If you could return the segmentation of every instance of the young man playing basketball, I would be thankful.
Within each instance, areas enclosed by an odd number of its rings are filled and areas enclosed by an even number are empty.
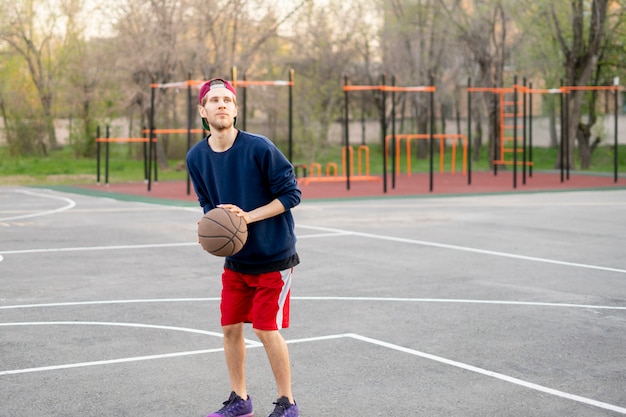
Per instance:
[[[246,349],[244,337],[244,323],[249,322],[264,346],[277,385],[278,395],[274,411],[269,417],[299,417],[299,411],[292,394],[290,361],[287,344],[278,330],[289,326],[290,287],[293,268],[300,262],[295,247],[294,221],[290,209],[301,203],[301,195],[292,165],[278,149],[266,138],[236,129],[235,124],[237,114],[236,91],[227,80],[214,79],[203,84],[200,90],[198,109],[205,128],[211,133],[187,153],[187,167],[199,201],[205,213],[219,205],[242,217],[248,225],[248,240],[241,251],[225,259],[222,281],[221,320],[224,336],[224,350],[232,392],[222,408],[206,417],[253,417],[252,402],[247,392],[245,377],[245,365]]]

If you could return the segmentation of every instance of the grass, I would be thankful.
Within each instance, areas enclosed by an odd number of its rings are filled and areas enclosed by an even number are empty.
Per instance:
[[[0,185],[65,185],[97,183],[97,158],[77,158],[70,147],[56,150],[44,157],[26,157],[16,158],[9,155],[6,147],[0,147]],[[109,167],[109,183],[140,181],[144,180],[144,163],[142,157],[133,156],[134,149],[124,146],[116,146],[111,148]],[[591,168],[584,172],[595,173],[612,173],[614,169],[614,153],[612,145],[597,148],[593,155]],[[535,170],[554,170],[558,153],[556,148],[533,148],[533,161]],[[186,173],[182,159],[168,161],[169,168],[158,170],[158,181],[186,180]],[[318,161],[295,161],[308,164],[318,162],[324,175],[328,163],[336,163],[341,172],[341,146],[335,145],[326,151],[327,159]],[[381,145],[369,145],[370,174],[379,176],[383,171]],[[413,148],[411,162],[411,172],[428,172],[430,167],[429,158],[418,159]],[[472,161],[472,171],[489,170],[487,148],[483,147],[478,161]],[[619,157],[618,170],[621,174],[626,172],[626,145],[620,145],[618,152]],[[447,147],[444,153],[445,171],[449,172],[451,168],[451,148]],[[434,171],[439,172],[439,147],[435,145],[433,163]],[[462,150],[459,146],[457,150],[456,171],[462,172]],[[403,146],[400,159],[400,172],[406,172],[406,153]],[[105,163],[102,155],[100,173],[100,183],[105,181]],[[355,146],[354,155],[355,172],[358,168],[358,146]],[[388,172],[391,172],[391,158],[387,163]],[[365,163],[362,162],[361,171],[365,174]],[[361,156],[364,161],[365,151],[361,151]]]
[[[70,146],[49,152],[49,156],[41,157],[32,156],[15,158],[9,155],[6,147],[0,147],[0,185],[66,185],[96,183],[98,178],[97,171],[97,158],[77,158]],[[109,165],[109,183],[119,182],[140,181],[144,179],[144,163],[142,158],[129,156],[128,148],[115,146],[115,150],[111,150]],[[160,181],[175,180],[186,180],[186,171],[180,168],[185,163],[181,159],[168,161],[170,168],[158,170],[158,177]],[[100,182],[105,182],[105,162],[103,154],[101,158],[100,175]]]

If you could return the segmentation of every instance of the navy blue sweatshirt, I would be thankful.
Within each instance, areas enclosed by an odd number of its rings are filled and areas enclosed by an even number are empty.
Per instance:
[[[285,213],[248,225],[248,239],[241,251],[225,259],[225,267],[243,273],[256,274],[287,269],[300,263],[295,246],[294,220],[290,210],[301,202],[301,194],[292,165],[270,140],[262,136],[243,131],[239,131],[232,147],[223,152],[215,152],[208,146],[208,136],[192,147],[186,157],[188,171],[200,204],[205,213],[221,204],[235,204],[245,211],[250,211],[278,199],[285,208]]]

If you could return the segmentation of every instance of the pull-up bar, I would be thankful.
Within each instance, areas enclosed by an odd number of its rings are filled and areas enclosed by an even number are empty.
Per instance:
[[[105,130],[105,137],[100,137],[100,126],[97,126],[95,143],[96,141],[97,161],[97,185],[100,185],[101,169],[101,143],[105,143],[105,185],[109,186],[109,163],[110,159],[109,152],[109,147],[110,143],[143,143],[144,145],[143,153],[144,161],[144,179],[146,179],[148,174],[147,165],[147,158],[146,147],[149,140],[147,137],[128,137],[124,138],[120,137],[109,137],[110,129],[109,125],[106,125]]]
[[[452,139],[451,173],[454,174],[456,170],[456,155],[457,141],[462,140],[463,151],[462,170],[464,176],[467,172],[467,139],[465,135],[461,134],[434,134],[433,138],[439,140],[440,149],[439,164],[439,172],[444,173],[444,165],[445,143],[446,139]],[[401,141],[405,139],[406,153],[407,157],[406,166],[407,176],[411,176],[411,140],[421,140],[430,139],[430,134],[396,134],[395,136],[388,134],[385,139],[385,154],[388,149],[388,142],[395,139],[395,159],[396,171],[400,171],[400,162],[401,158],[400,145]]]
[[[192,88],[199,89],[201,85],[206,82],[203,80],[192,80],[189,73],[189,80],[183,81],[157,84],[157,83],[150,84],[151,90],[151,101],[150,124],[148,131],[149,137],[153,139],[149,144],[147,176],[148,191],[151,191],[152,168],[151,164],[154,163],[154,177],[157,178],[157,162],[155,144],[155,134],[187,133],[187,152],[191,147],[191,133],[198,133],[204,134],[204,129],[192,129],[194,110],[192,95]],[[155,99],[155,89],[187,88],[187,129],[156,129],[154,117]],[[240,87],[244,89],[242,93],[242,118],[243,128],[245,131],[246,119],[246,88],[252,86],[289,86],[289,118],[288,139],[289,143],[288,158],[292,162],[293,134],[293,101],[294,69],[290,69],[288,81],[248,81],[244,73],[243,80],[237,80],[237,67],[232,67],[232,83],[235,88]],[[191,187],[189,174],[187,172],[187,193],[189,196]]]
[[[498,94],[502,95],[508,93],[512,93],[516,95],[520,93],[524,95],[524,105],[522,110],[522,114],[525,120],[526,114],[526,94],[559,94],[561,101],[561,123],[560,160],[561,182],[564,182],[564,171],[568,180],[569,178],[569,161],[565,164],[565,155],[569,155],[569,130],[564,127],[568,125],[569,108],[568,101],[569,95],[575,91],[605,91],[614,93],[614,182],[618,181],[618,107],[619,102],[618,97],[618,92],[623,90],[620,86],[617,77],[613,86],[568,86],[562,85],[558,88],[540,89],[533,89],[531,83],[529,86],[517,84],[517,77],[515,77],[514,86],[507,88],[499,88],[471,87],[471,78],[468,82],[468,129],[470,152],[471,155],[471,101],[469,93],[476,92],[484,92]],[[514,98],[515,113],[514,126],[514,135],[516,135],[517,105],[517,98]],[[531,144],[530,152],[532,162],[532,112],[529,121]],[[516,169],[517,161],[514,159],[513,180],[513,187],[516,188]],[[525,159],[524,161],[524,181],[525,179]],[[514,158],[518,152],[514,149]],[[514,147],[517,141],[515,137]],[[525,157],[525,145],[524,147],[524,159]],[[532,110],[532,100],[530,104]],[[526,133],[524,130],[524,140]]]
[[[293,88],[295,84],[294,77],[294,69],[289,69],[289,80],[259,81],[247,80],[245,72],[242,80],[237,79],[237,67],[232,67],[232,83],[235,88],[239,87],[243,88],[242,95],[242,129],[246,131],[247,109],[247,88],[255,86],[286,86],[289,88],[288,111],[288,160],[293,163]]]
[[[434,126],[434,93],[437,89],[433,86],[411,86],[401,87],[395,85],[395,76],[392,77],[392,84],[387,86],[385,74],[382,74],[380,85],[349,85],[348,77],[344,75],[344,148],[349,148],[349,92],[362,91],[379,91],[382,93],[381,102],[381,139],[383,152],[383,192],[387,193],[387,168],[386,141],[386,92],[392,93],[392,136],[395,136],[395,92],[426,92],[430,94],[430,132],[429,136],[430,158],[430,182],[429,189],[433,192],[433,158]],[[396,168],[395,157],[396,159],[396,141],[392,141],[392,187],[395,188]],[[346,189],[350,190],[350,175],[348,170],[346,173]],[[432,76],[430,83],[433,84]]]

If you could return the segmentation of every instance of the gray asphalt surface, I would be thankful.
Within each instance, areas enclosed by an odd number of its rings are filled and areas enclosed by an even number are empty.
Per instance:
[[[454,197],[391,198],[305,202],[294,210],[302,264],[296,268],[292,290],[291,328],[283,331],[291,352],[294,392],[303,417],[358,415],[446,417],[493,416],[626,416],[626,190],[581,192],[531,193]],[[163,205],[65,193],[46,189],[0,187],[0,416],[204,416],[219,407],[229,393],[219,322],[221,259],[202,252],[196,241],[196,222],[202,213],[195,204]],[[257,417],[270,414],[277,394],[263,348],[248,328],[248,382]]]

